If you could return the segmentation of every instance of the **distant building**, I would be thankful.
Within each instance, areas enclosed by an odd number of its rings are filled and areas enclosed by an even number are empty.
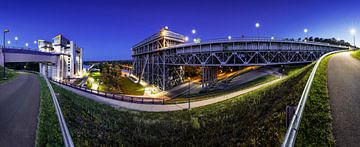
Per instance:
[[[55,36],[52,43],[44,40],[39,40],[38,43],[38,47],[40,51],[58,53],[63,53],[58,60],[58,64],[40,63],[40,73],[41,73],[52,79],[57,80],[62,80],[72,78],[77,78],[81,76],[82,75],[83,55],[83,49],[78,46],[72,41],[69,40],[62,35],[61,34],[56,36]]]

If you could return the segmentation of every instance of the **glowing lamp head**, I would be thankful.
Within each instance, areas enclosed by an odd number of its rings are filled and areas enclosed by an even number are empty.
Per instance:
[[[230,36],[228,36],[228,40],[231,40],[233,38]]]
[[[28,47],[30,45],[27,43],[25,43],[25,46]]]
[[[168,30],[168,26],[165,26],[164,29],[167,30]]]
[[[166,30],[162,30],[161,35],[162,36],[166,36],[167,32]]]
[[[11,41],[9,40],[6,42],[9,44],[11,44]]]
[[[259,28],[260,27],[260,23],[258,21],[255,25],[256,28]]]
[[[351,35],[355,35],[356,34],[356,30],[355,29],[351,29],[350,31]]]
[[[16,40],[18,40],[18,37],[13,38]]]
[[[190,38],[186,36],[184,39],[186,40],[184,41],[188,41],[189,39]]]
[[[10,31],[8,29],[3,29],[5,30],[2,32],[7,33]]]
[[[306,27],[304,30],[304,33],[307,33],[308,31],[308,29]]]
[[[192,34],[195,34],[196,32],[196,30],[194,29],[192,29]]]
[[[37,44],[37,41],[34,41],[34,44]]]
[[[271,40],[274,40],[274,37],[271,37]]]

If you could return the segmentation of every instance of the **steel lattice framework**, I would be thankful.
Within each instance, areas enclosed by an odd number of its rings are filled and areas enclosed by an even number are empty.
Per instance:
[[[196,43],[185,43],[185,36],[163,29],[158,33],[136,45],[132,48],[133,54],[133,69],[132,73],[143,80],[158,87],[163,90],[170,88],[183,83],[184,71],[185,66],[202,66],[202,84],[203,88],[212,85],[216,80],[217,71],[219,66],[232,66],[273,65],[292,64],[307,63],[315,61],[325,53],[336,50],[348,49],[348,47],[338,46],[328,44],[312,42],[293,41],[258,38],[243,38],[221,39]]]

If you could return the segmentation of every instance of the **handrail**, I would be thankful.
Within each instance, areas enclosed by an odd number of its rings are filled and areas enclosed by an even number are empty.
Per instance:
[[[283,142],[281,146],[284,147],[293,147],[295,143],[296,137],[299,127],[307,99],[311,88],[312,82],[314,78],[318,67],[322,59],[331,54],[332,54],[345,51],[346,50],[337,50],[339,51],[335,51],[327,53],[322,56],[317,60],[315,65],[312,71],[304,89],[301,97],[294,115],[293,116],[290,124],[288,128]]]
[[[63,116],[62,113],[61,109],[56,96],[54,91],[47,77],[43,76],[48,86],[54,103],[56,110],[56,114],[57,114],[61,129],[65,146],[68,147],[74,147],[73,140],[72,142],[71,134],[70,134],[67,126]]]

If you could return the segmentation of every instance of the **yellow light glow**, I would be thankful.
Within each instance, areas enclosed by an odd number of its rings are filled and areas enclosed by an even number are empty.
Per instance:
[[[166,36],[167,32],[166,30],[163,30],[161,33],[162,36]]]

